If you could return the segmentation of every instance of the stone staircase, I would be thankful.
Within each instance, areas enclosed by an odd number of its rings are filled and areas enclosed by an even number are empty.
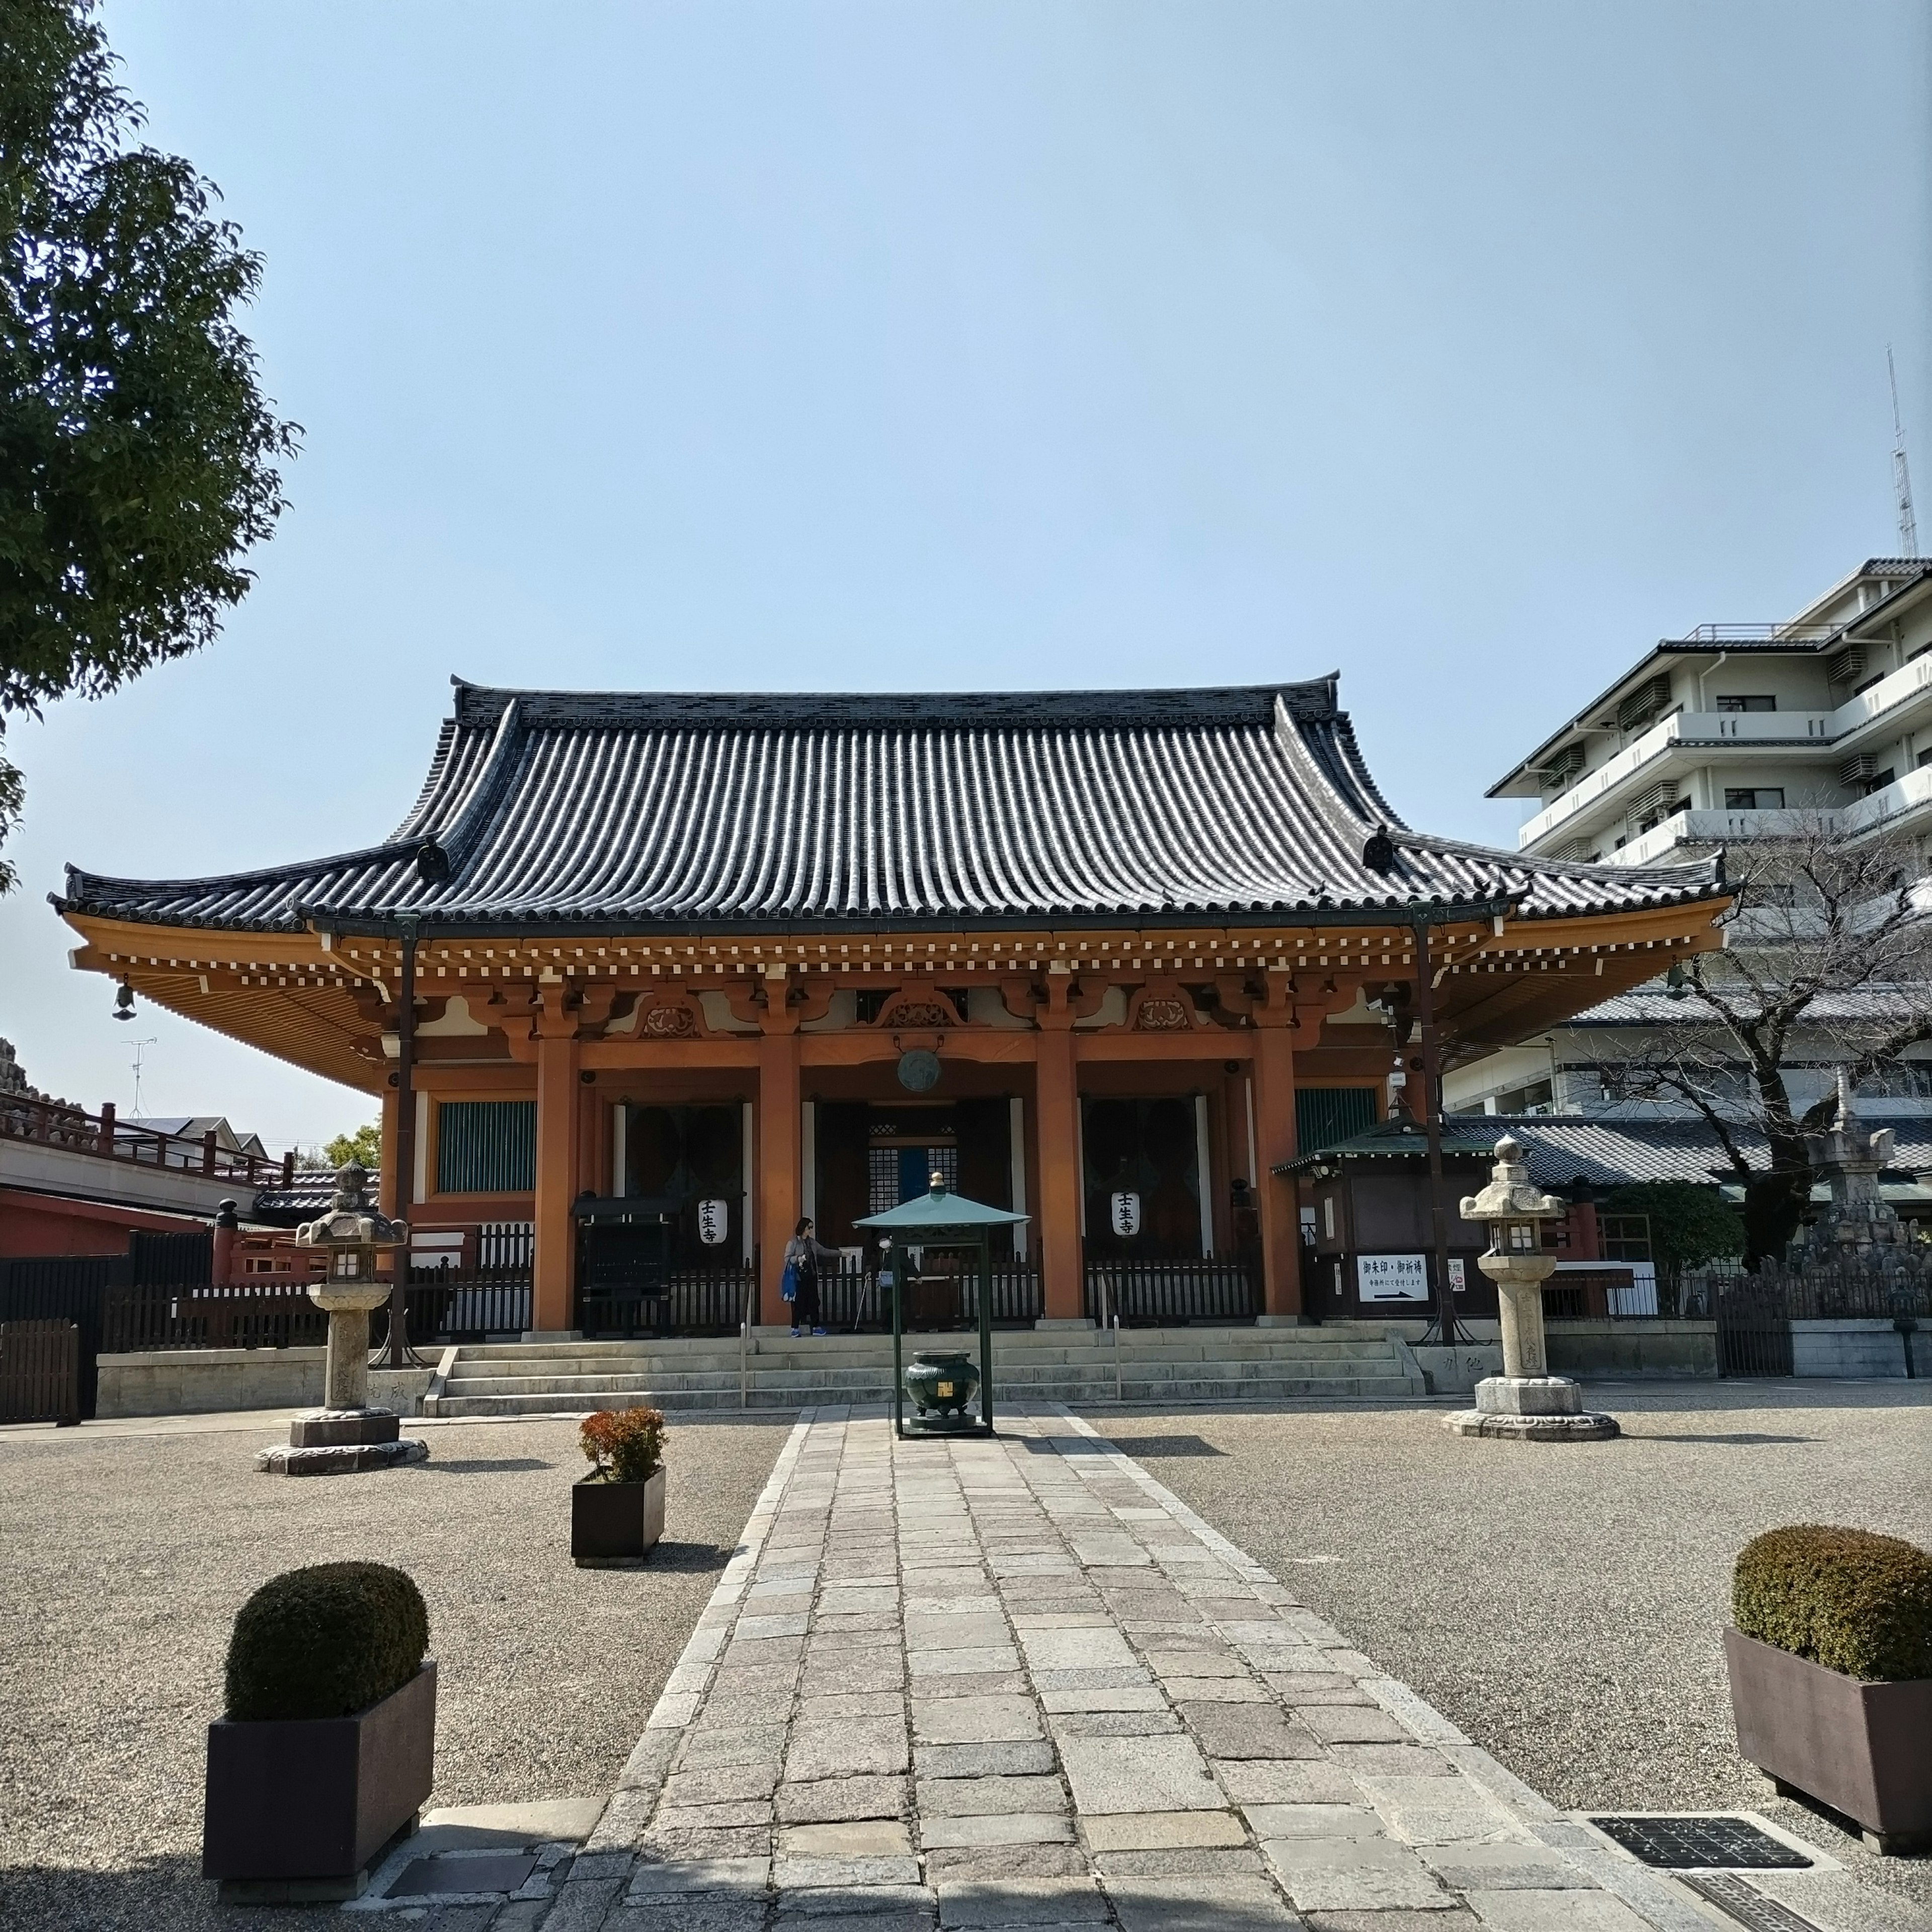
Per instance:
[[[886,1402],[891,1397],[891,1341],[889,1334],[801,1337],[758,1333],[742,1359],[737,1337],[465,1345],[424,1402],[424,1414],[445,1418],[567,1414],[642,1405],[683,1410],[787,1410],[818,1405]],[[1423,1372],[1406,1342],[1377,1323],[1339,1323],[1288,1329],[1199,1326],[1120,1330],[1117,1369],[1114,1336],[1092,1330],[999,1330],[993,1336],[995,1414],[1001,1401],[1191,1405],[1303,1400],[1378,1402],[1421,1399],[1429,1393]],[[908,1336],[905,1354],[942,1342],[976,1351],[976,1336]]]

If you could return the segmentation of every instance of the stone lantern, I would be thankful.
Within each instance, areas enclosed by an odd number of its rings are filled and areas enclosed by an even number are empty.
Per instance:
[[[1507,1136],[1496,1143],[1491,1181],[1479,1193],[1460,1202],[1462,1219],[1488,1224],[1491,1246],[1477,1258],[1481,1271],[1497,1284],[1504,1372],[1478,1382],[1475,1409],[1448,1416],[1444,1425],[1456,1433],[1544,1441],[1592,1441],[1617,1437],[1621,1430],[1614,1418],[1584,1411],[1579,1383],[1548,1372],[1542,1300],[1543,1284],[1556,1266],[1542,1247],[1541,1224],[1568,1214],[1566,1202],[1540,1191],[1530,1182],[1521,1143]]]
[[[427,1442],[401,1436],[397,1413],[368,1405],[369,1315],[391,1299],[391,1284],[376,1278],[380,1257],[406,1248],[407,1225],[386,1217],[364,1198],[368,1173],[352,1162],[339,1170],[331,1210],[296,1229],[295,1246],[326,1255],[327,1274],[308,1288],[309,1296],[329,1316],[323,1407],[291,1421],[289,1444],[262,1451],[256,1458],[258,1469],[292,1475],[352,1472],[428,1460]]]

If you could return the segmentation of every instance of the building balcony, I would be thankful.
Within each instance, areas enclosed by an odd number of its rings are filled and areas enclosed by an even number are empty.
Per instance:
[[[1834,814],[1846,836],[1856,838],[1880,830],[1895,831],[1905,821],[1925,812],[1932,805],[1932,765],[1916,769]]]
[[[1708,847],[1760,838],[1795,836],[1821,829],[1853,839],[1880,831],[1894,832],[1919,816],[1932,818],[1932,765],[1917,770],[1851,804],[1820,812],[1762,810],[1690,811],[1676,812],[1618,850],[1604,854],[1604,862],[1634,866],[1664,861],[1680,846]]]
[[[1932,652],[1918,658],[1831,712],[1677,712],[1660,722],[1603,764],[1587,772],[1519,829],[1518,850],[1529,850],[1640,776],[1651,783],[1665,774],[1671,754],[1682,750],[1722,752],[1730,748],[1844,756],[1874,727],[1902,728],[1901,709],[1932,693]],[[1636,842],[1618,856],[1626,863]]]
[[[1836,712],[1783,712],[1736,714],[1677,712],[1661,722],[1607,761],[1589,772],[1518,830],[1519,850],[1529,850],[1641,775],[1651,783],[1664,773],[1659,763],[1678,751],[1694,748],[1701,753],[1729,748],[1816,750],[1830,747],[1829,728]]]
[[[1680,846],[1710,847],[1744,840],[1790,835],[1818,824],[1820,814],[1792,811],[1730,810],[1679,812],[1616,850],[1604,854],[1604,863],[1635,866],[1664,861]]]

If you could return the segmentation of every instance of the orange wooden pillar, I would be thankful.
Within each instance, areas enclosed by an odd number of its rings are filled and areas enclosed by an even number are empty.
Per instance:
[[[532,1328],[541,1334],[568,1334],[573,1328],[575,1225],[572,1210],[578,1188],[580,1112],[579,1090],[580,1054],[574,1013],[560,1011],[541,1016],[536,1024],[536,1138],[535,1175]]]
[[[802,1210],[800,1060],[795,1016],[787,1015],[794,1020],[790,1031],[766,1030],[760,1040],[756,1195],[760,1255],[759,1306],[754,1320],[776,1322],[783,1312],[778,1293],[784,1253]],[[782,988],[772,988],[776,998],[782,999]]]
[[[1078,1086],[1071,1018],[1063,1005],[1059,1012],[1042,1011],[1036,1041],[1036,1124],[1040,1190],[1036,1226],[1038,1260],[1042,1277],[1044,1318],[1051,1322],[1086,1319],[1079,1221],[1081,1188]]]
[[[411,1204],[398,1172],[399,1155],[399,1089],[386,1084],[381,1094],[380,1124],[380,1174],[377,1178],[377,1194],[386,1214],[394,1218],[410,1220]]]
[[[1297,1151],[1294,1045],[1291,1028],[1270,1012],[1260,1015],[1253,1064],[1256,1140],[1260,1170],[1254,1181],[1260,1210],[1264,1276],[1263,1312],[1264,1318],[1293,1322],[1300,1318],[1299,1199],[1296,1183],[1271,1173],[1273,1167],[1293,1157]]]

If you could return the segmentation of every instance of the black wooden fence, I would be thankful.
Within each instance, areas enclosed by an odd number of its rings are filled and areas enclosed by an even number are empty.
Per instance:
[[[1117,1318],[1123,1326],[1172,1326],[1190,1323],[1239,1324],[1252,1322],[1261,1310],[1258,1268],[1244,1257],[1165,1260],[1089,1260],[1086,1266],[1084,1312],[1096,1323]]]
[[[53,1422],[64,1426],[77,1424],[81,1419],[80,1387],[80,1330],[76,1323],[60,1318],[0,1322],[0,1423]]]
[[[752,1270],[740,1267],[712,1270],[671,1269],[656,1278],[580,1288],[578,1296],[578,1324],[586,1338],[637,1338],[736,1335],[743,1319],[748,1294],[756,1278]]]
[[[899,1280],[902,1322],[908,1333],[951,1331],[977,1328],[980,1281],[976,1262],[964,1258],[958,1271],[908,1274]],[[872,1271],[847,1268],[820,1278],[821,1324],[832,1332],[890,1333],[892,1318],[892,1290]],[[995,1327],[1030,1328],[1044,1310],[1039,1270],[1023,1263],[1002,1260],[992,1266],[990,1320]],[[771,1318],[782,1324],[789,1316],[782,1303]]]
[[[165,1350],[276,1348],[321,1346],[326,1340],[327,1316],[302,1289],[286,1282],[240,1282],[220,1287],[204,1284],[148,1284],[104,1290],[101,1307],[99,1350],[105,1354]]]

